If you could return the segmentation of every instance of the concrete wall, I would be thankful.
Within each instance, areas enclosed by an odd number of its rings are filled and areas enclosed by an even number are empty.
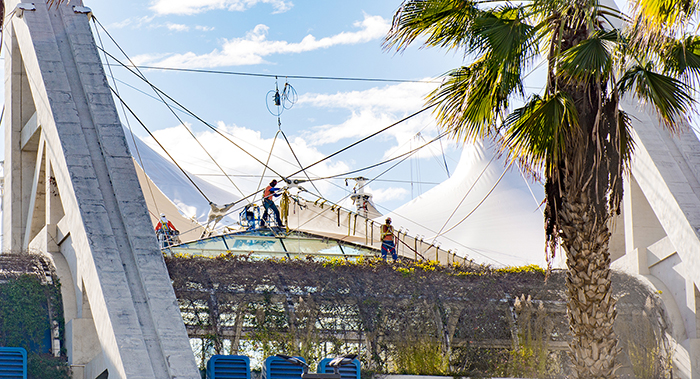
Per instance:
[[[700,141],[689,127],[673,135],[663,129],[656,117],[636,102],[628,102],[622,105],[632,117],[636,147],[632,163],[631,177],[626,179],[622,218],[616,219],[616,235],[624,230],[624,244],[615,244],[616,250],[612,250],[613,267],[638,275],[659,292],[663,300],[670,323],[669,337],[675,342],[676,349],[673,354],[674,368],[674,377],[685,378],[700,378],[700,341],[698,337],[700,297],[697,287],[700,282],[700,188]]]
[[[110,378],[199,378],[198,372],[166,268],[153,233],[145,202],[90,29],[88,14],[74,12],[73,6],[83,6],[79,0],[49,8],[45,0],[34,1],[35,10],[17,10],[17,0],[5,2],[8,17],[4,30],[6,75],[5,80],[7,117],[5,137],[4,250],[38,250],[53,257],[63,286],[68,356],[76,378],[95,378],[107,370]]]

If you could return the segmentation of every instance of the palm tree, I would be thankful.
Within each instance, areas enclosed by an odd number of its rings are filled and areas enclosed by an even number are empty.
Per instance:
[[[633,96],[653,109],[665,127],[675,130],[686,123],[688,112],[696,110],[692,91],[700,70],[700,37],[682,35],[688,19],[695,11],[695,4],[687,0],[679,10],[676,0],[638,0],[633,18],[595,0],[526,0],[517,3],[483,0],[405,0],[394,16],[392,27],[384,42],[384,48],[401,51],[420,38],[423,46],[460,50],[471,63],[448,72],[440,86],[428,96],[428,103],[435,106],[438,123],[460,141],[486,137],[495,140],[509,160],[516,160],[545,183],[545,228],[548,260],[552,258],[558,243],[562,243],[567,255],[568,316],[573,337],[569,349],[575,378],[614,378],[619,347],[612,327],[615,316],[615,301],[611,296],[609,241],[611,218],[620,211],[623,176],[628,168],[633,148],[629,118],[619,107],[620,97]],[[540,64],[546,68],[546,82],[541,93],[527,96],[523,79]],[[513,100],[522,100],[524,105],[512,110]]]

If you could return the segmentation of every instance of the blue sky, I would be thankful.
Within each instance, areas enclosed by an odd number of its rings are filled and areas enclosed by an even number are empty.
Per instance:
[[[463,63],[463,52],[420,48],[416,45],[399,54],[382,50],[381,44],[401,0],[382,1],[192,0],[84,0],[98,21],[136,64],[162,67],[217,70],[241,73],[277,75],[272,77],[152,70],[142,70],[151,83],[224,133],[260,160],[265,162],[274,142],[270,166],[284,175],[300,170],[284,139],[274,139],[278,126],[277,117],[269,113],[270,92],[288,82],[298,93],[297,102],[281,114],[281,126],[302,165],[306,166],[421,109],[426,95],[437,86],[436,78]],[[183,167],[240,197],[255,193],[261,180],[262,165],[194,118],[176,109],[175,114],[159,101],[147,84],[118,65],[107,71],[111,85],[115,85],[125,102]],[[461,145],[444,138],[387,172],[390,164],[352,175],[378,179],[369,185],[380,211],[388,213],[447,179],[448,173],[454,173],[462,151]],[[309,170],[311,177],[325,177],[363,168],[423,145],[439,133],[431,112],[425,112]],[[340,203],[353,187],[341,178],[316,182],[316,188],[306,185],[307,189]],[[95,27],[97,44],[123,62],[127,60],[101,27]],[[157,151],[157,146],[133,117],[122,115],[122,121]],[[411,80],[403,82],[285,78],[291,76],[397,79]],[[527,78],[526,88],[536,92],[544,86],[542,73],[536,71]],[[526,261],[541,261],[543,254],[538,246]],[[213,156],[235,184],[225,178],[208,156]],[[206,149],[206,154],[189,133],[188,128]],[[542,234],[538,221],[534,221],[533,230]],[[272,178],[268,170],[262,186]]]
[[[298,101],[281,115],[282,127],[302,164],[307,165],[343,147],[420,109],[425,95],[435,87],[434,83],[398,83],[333,80],[285,79],[285,75],[431,80],[462,63],[462,53],[412,47],[400,54],[383,51],[381,44],[400,1],[369,1],[187,0],[118,1],[84,0],[97,19],[131,58],[139,65],[204,69],[279,75],[277,85],[291,84],[298,94]],[[149,70],[145,74],[152,83],[202,118],[229,133],[260,160],[265,161],[278,127],[276,117],[267,111],[268,93],[276,87],[275,78]],[[118,67],[113,67],[117,88],[129,106],[184,167],[217,183],[234,193],[246,195],[257,188],[262,166],[194,119],[177,112],[207,150],[233,178],[241,190],[233,188],[180,123],[164,105],[153,99],[153,91],[133,75]],[[453,170],[459,158],[459,145],[446,139],[382,176],[370,185],[382,212],[395,208],[447,178],[447,170]],[[434,137],[438,132],[431,113],[427,112],[310,170],[311,176],[328,176],[364,167],[413,148]],[[272,165],[279,173],[292,173],[299,168],[281,136],[275,143]],[[317,186],[322,195],[335,202],[347,194],[344,180],[318,182]],[[125,62],[124,57],[101,29],[100,34],[106,50]],[[137,136],[145,137],[147,132],[131,117],[129,123]],[[361,174],[372,179],[386,169],[388,165]]]

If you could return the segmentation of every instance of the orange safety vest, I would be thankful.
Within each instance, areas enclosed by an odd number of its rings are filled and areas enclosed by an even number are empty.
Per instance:
[[[383,241],[392,241],[394,240],[393,231],[393,226],[389,225],[383,224],[381,228],[381,237]]]
[[[157,231],[163,229],[164,232],[173,231],[173,232],[177,231],[173,224],[168,220],[167,223],[160,220],[155,229]]]
[[[271,190],[273,187],[269,185],[269,186],[266,187],[264,191],[264,198],[267,199],[272,200],[273,193]]]

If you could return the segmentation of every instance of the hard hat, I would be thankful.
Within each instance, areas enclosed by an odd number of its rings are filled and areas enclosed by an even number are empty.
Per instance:
[[[386,220],[386,222],[390,222],[393,220],[389,217],[387,217]]]

